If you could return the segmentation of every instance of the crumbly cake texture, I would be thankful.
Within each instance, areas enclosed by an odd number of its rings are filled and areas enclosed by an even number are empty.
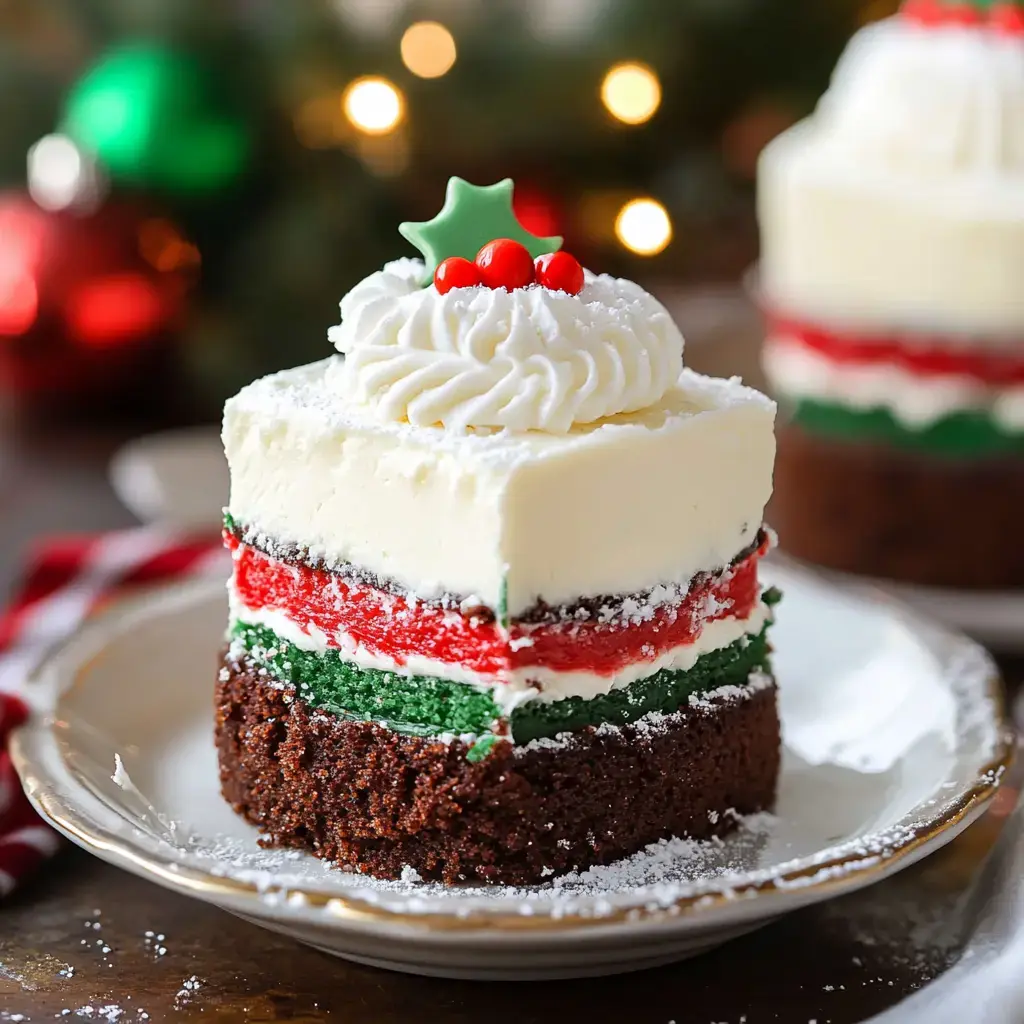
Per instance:
[[[581,684],[580,674],[609,678],[607,688],[626,682],[620,675],[638,661],[650,667],[642,675],[670,665],[679,669],[681,652],[706,652],[759,628],[757,563],[771,544],[765,531],[726,566],[698,574],[684,586],[662,586],[639,594],[583,600],[560,608],[538,603],[515,616],[500,617],[495,611],[451,595],[436,601],[418,599],[400,591],[392,581],[371,581],[343,566],[333,571],[274,556],[241,541],[229,532],[225,540],[233,552],[234,569],[229,587],[233,624],[264,627],[264,632],[318,656],[338,650],[346,660],[364,668],[446,678],[490,689],[496,684],[517,691],[530,682],[549,692],[557,682]]]
[[[537,741],[519,749],[501,739],[483,760],[470,760],[469,745],[401,734],[372,722],[354,722],[316,711],[284,689],[273,686],[250,665],[226,659],[216,697],[216,736],[223,793],[236,811],[263,831],[266,843],[305,849],[344,868],[395,880],[410,866],[426,881],[531,884],[568,871],[608,863],[671,835],[701,838],[724,834],[735,827],[735,815],[764,810],[773,804],[780,757],[779,724],[774,685],[768,676],[756,676],[745,686],[690,699],[677,713],[621,727],[588,727],[553,741]]]
[[[224,539],[232,555],[229,631],[218,684],[216,734],[224,796],[273,843],[303,847],[346,868],[394,878],[410,867],[426,879],[526,883],[615,859],[671,835],[721,835],[741,815],[770,807],[781,746],[767,635],[777,594],[760,589],[757,566],[773,540],[762,524],[774,459],[774,403],[738,382],[705,378],[683,368],[683,339],[664,306],[635,283],[592,273],[515,225],[509,182],[483,189],[453,179],[444,210],[435,221],[405,226],[425,260],[396,260],[358,284],[341,301],[342,323],[328,333],[341,355],[255,381],[226,404],[223,437],[232,479]],[[509,228],[507,237],[476,239],[497,222]]]
[[[358,869],[393,878],[408,863],[428,878],[537,882],[557,871],[606,862],[665,836],[721,834],[731,826],[730,808],[744,813],[771,807],[780,741],[766,634],[775,594],[762,594],[756,569],[772,540],[760,526],[771,475],[773,406],[738,384],[685,376],[658,408],[564,438],[443,434],[377,425],[328,406],[323,393],[331,367],[319,366],[260,384],[259,403],[247,395],[228,412],[234,489],[224,536],[233,556],[230,644],[220,691],[217,738],[225,797],[275,842],[298,845]],[[376,526],[399,506],[410,572],[375,556],[367,567],[295,509],[297,497],[307,510],[332,501],[354,536],[387,544]],[[430,780],[412,813],[400,812],[393,793],[421,775]],[[379,512],[376,525],[352,528],[353,494]],[[289,533],[269,531],[260,512],[285,507]],[[453,574],[436,552],[477,546]],[[639,817],[616,826],[637,786],[646,789]],[[283,731],[304,744],[305,762],[269,740]],[[284,383],[285,397],[274,416],[261,415],[260,403]],[[499,782],[500,765],[516,759],[513,789]],[[607,487],[629,462],[640,464],[625,486]],[[546,825],[571,813],[574,825],[550,837]],[[461,523],[463,534],[444,536],[445,513]],[[597,788],[584,799],[578,789],[589,779]],[[749,718],[756,729],[752,737],[737,732]],[[426,522],[415,512],[423,503],[432,511]]]

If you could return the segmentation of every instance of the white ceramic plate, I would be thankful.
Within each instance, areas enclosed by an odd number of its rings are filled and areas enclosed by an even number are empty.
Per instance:
[[[144,522],[158,523],[186,530],[214,530],[219,528],[222,510],[227,504],[229,485],[228,468],[218,430],[214,427],[199,427],[156,433],[138,438],[121,448],[112,459],[109,470],[111,485],[122,502]]]
[[[670,842],[625,863],[534,889],[447,889],[414,881],[385,884],[336,871],[305,854],[260,850],[254,833],[219,798],[212,734],[211,690],[226,612],[223,587],[201,582],[166,590],[140,603],[114,610],[82,631],[36,673],[30,687],[38,714],[13,737],[12,754],[34,805],[68,837],[114,864],[341,956],[405,971],[457,977],[494,978],[598,975],[662,964],[716,945],[795,908],[878,881],[948,842],[984,809],[1011,757],[1012,744],[994,667],[985,651],[870,592],[841,591],[784,565],[769,566],[767,576],[786,591],[775,632],[786,749],[776,818],[758,815],[723,843]]]
[[[1024,653],[1024,591],[975,591],[933,587],[864,577],[812,565],[786,555],[788,564],[815,573],[823,580],[839,588],[868,587],[887,594],[941,625],[963,632],[985,646],[1002,653]]]
[[[1007,653],[1024,653],[1024,591],[977,592],[927,587],[887,582],[877,584],[923,613],[953,628],[959,629],[990,648]]]

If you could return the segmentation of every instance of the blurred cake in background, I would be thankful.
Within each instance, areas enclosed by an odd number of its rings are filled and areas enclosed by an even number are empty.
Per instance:
[[[772,518],[784,547],[796,556],[846,571],[938,586],[997,589],[1024,587],[1024,549],[1018,537],[1024,503],[1024,4],[949,2],[906,3],[898,16],[870,26],[854,36],[815,114],[768,145],[759,167],[759,211],[762,234],[761,291],[768,323],[763,365],[772,387],[790,411],[780,435]]]

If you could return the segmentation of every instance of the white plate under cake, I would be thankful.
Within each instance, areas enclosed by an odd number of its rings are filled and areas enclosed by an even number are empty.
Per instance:
[[[536,887],[421,882],[411,870],[396,882],[341,871],[297,849],[261,848],[258,831],[234,814],[221,797],[211,730],[209,669],[222,642],[227,603],[219,581],[170,587],[137,604],[112,610],[50,658],[29,684],[35,713],[11,743],[15,764],[36,807],[67,836],[112,863],[339,955],[405,971],[475,978],[563,977],[600,974],[661,964],[716,944],[791,910],[877,881],[948,842],[986,807],[1011,755],[1012,743],[992,662],[980,648],[870,593],[841,589],[767,561],[764,579],[786,591],[773,632],[785,747],[775,813],[742,817],[736,831],[720,840],[668,840],[608,866],[548,878]]]

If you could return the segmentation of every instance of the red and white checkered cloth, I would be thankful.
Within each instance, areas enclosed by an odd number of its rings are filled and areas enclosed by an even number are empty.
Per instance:
[[[6,749],[8,732],[24,721],[29,711],[23,701],[26,677],[44,655],[98,609],[143,587],[191,576],[226,573],[221,541],[217,537],[184,538],[150,527],[89,536],[64,537],[41,542],[31,554],[25,575],[12,604],[0,617],[0,899],[10,893],[20,881],[58,850],[58,836],[39,820],[24,795]]]

